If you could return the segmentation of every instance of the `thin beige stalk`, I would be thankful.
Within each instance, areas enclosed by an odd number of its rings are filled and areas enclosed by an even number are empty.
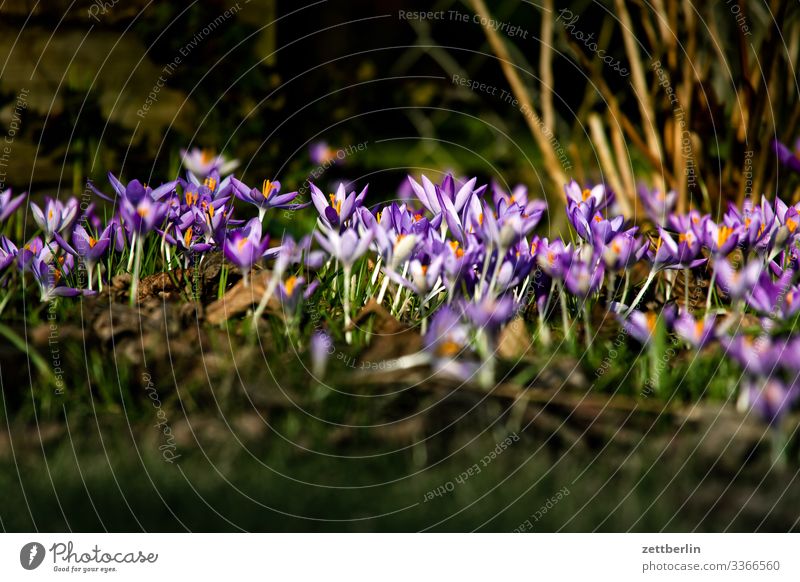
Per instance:
[[[615,192],[621,193],[622,189],[622,184],[619,177],[619,174],[615,166],[614,159],[609,148],[602,122],[598,114],[592,112],[588,119],[588,123],[595,148],[605,175],[605,180]],[[631,216],[631,210],[627,200],[621,194],[618,198],[623,215]]]
[[[545,162],[545,168],[556,189],[560,191],[567,182],[567,177],[559,163],[555,152],[543,129],[542,121],[533,106],[531,98],[512,61],[507,47],[497,31],[488,25],[483,27],[488,40],[515,97],[520,102],[520,108],[528,113],[523,115],[535,140],[541,151]],[[490,14],[483,0],[472,0],[473,8],[480,18],[487,22],[491,20]]]
[[[555,117],[553,105],[553,93],[554,81],[552,65],[553,23],[553,0],[544,0],[543,4],[541,34],[539,67],[542,116],[544,124],[551,129],[555,127]]]
[[[641,124],[644,129],[645,138],[649,148],[660,159],[662,155],[660,142],[657,135],[656,118],[650,97],[644,71],[637,46],[637,42],[629,13],[624,0],[615,0],[615,4],[622,27],[622,35],[631,70],[631,79],[638,98],[638,104],[641,117]]]
[[[622,130],[618,124],[609,113],[609,129],[621,180],[623,186],[623,190],[618,192],[618,199],[625,200],[624,205],[628,207],[626,214],[633,217],[636,195],[636,190],[634,177],[627,145]]]

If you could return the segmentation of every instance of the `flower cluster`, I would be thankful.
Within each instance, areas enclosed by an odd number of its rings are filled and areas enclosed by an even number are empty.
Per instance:
[[[104,222],[93,204],[83,209],[74,198],[29,205],[38,233],[19,249],[7,236],[0,237],[0,268],[7,288],[11,277],[32,277],[38,285],[42,302],[65,296],[92,294],[123,266],[132,273],[131,302],[135,302],[143,257],[158,256],[166,270],[200,264],[215,249],[242,273],[245,285],[252,270],[268,263],[271,271],[254,317],[258,321],[272,297],[281,301],[290,323],[303,316],[301,306],[321,288],[341,306],[345,340],[354,341],[354,309],[372,299],[385,306],[396,318],[420,324],[424,335],[425,361],[442,373],[489,384],[494,378],[494,356],[503,326],[523,313],[537,313],[539,329],[533,339],[547,346],[560,318],[561,337],[572,346],[577,325],[584,329],[588,350],[592,346],[591,307],[602,299],[632,337],[648,346],[660,320],[673,341],[695,349],[722,348],[740,364],[746,376],[739,393],[740,404],[753,406],[774,423],[796,398],[800,356],[800,338],[785,337],[785,324],[800,311],[800,288],[797,283],[800,204],[790,206],[779,200],[730,204],[719,220],[695,210],[675,213],[675,193],[640,187],[638,194],[652,226],[643,230],[618,213],[614,193],[601,183],[585,189],[573,181],[565,186],[566,214],[571,231],[569,238],[540,237],[536,232],[548,206],[521,186],[511,189],[447,175],[440,183],[408,176],[397,201],[367,207],[368,187],[355,191],[342,184],[330,194],[311,183],[311,201],[297,202],[298,192],[282,193],[279,181],[266,180],[254,188],[229,174],[238,164],[201,150],[182,152],[186,175],[153,188],[134,179],[126,184],[110,173],[111,196],[91,185],[97,195],[114,203],[116,212]],[[298,209],[314,205],[318,228],[299,242],[287,236],[274,246],[264,229],[265,219],[275,209]],[[688,296],[691,282],[710,274],[704,309],[693,308]],[[0,195],[0,223],[6,224],[25,200],[6,191]],[[744,334],[740,324],[746,312],[760,318],[759,337]],[[779,143],[775,150],[789,167],[797,170],[797,158]],[[234,218],[237,205],[255,208],[256,217]],[[662,313],[639,309],[655,300]],[[683,302],[677,283],[679,273],[684,276]]]

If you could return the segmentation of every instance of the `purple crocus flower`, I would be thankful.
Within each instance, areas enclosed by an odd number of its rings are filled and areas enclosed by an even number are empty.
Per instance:
[[[26,193],[24,193],[12,198],[12,191],[10,188],[0,193],[0,223],[5,222],[22,204],[26,196]]]
[[[547,205],[543,200],[533,198],[529,198],[527,187],[522,184],[517,185],[510,194],[502,190],[496,183],[492,187],[494,204],[499,216],[505,215],[507,211],[521,210],[523,218],[536,215],[538,220],[546,209]]]
[[[755,339],[745,335],[740,335],[732,337],[722,335],[719,339],[727,354],[737,361],[744,370],[755,375],[767,376],[773,373],[780,360],[784,346],[775,344],[769,336],[763,335]]]
[[[17,255],[17,263],[20,270],[24,272],[30,268],[34,259],[43,256],[48,262],[52,259],[52,255],[49,250],[45,247],[41,238],[37,236],[33,238],[19,249]]]
[[[676,334],[682,339],[692,345],[696,349],[701,349],[711,341],[715,336],[714,330],[716,315],[710,314],[701,319],[697,320],[687,311],[683,311],[673,324],[673,328]]]
[[[795,172],[800,173],[800,157],[789,149],[789,148],[777,140],[773,140],[772,143],[773,149],[778,157],[779,162]],[[795,143],[795,151],[800,152],[800,138]]]
[[[677,243],[665,229],[659,229],[660,235],[654,249],[650,253],[654,270],[669,269],[689,269],[694,268],[706,262],[706,258],[697,258],[702,246],[692,231],[681,233]]]
[[[773,282],[768,272],[762,272],[757,283],[746,297],[748,304],[759,313],[773,317],[787,318],[796,313],[800,310],[800,293],[796,287],[791,285],[795,273],[787,269],[777,282]]]
[[[613,237],[622,232],[621,230],[624,225],[624,216],[618,216],[608,219],[604,217],[598,211],[586,229],[587,233],[583,240],[598,245],[602,245],[608,243]],[[635,227],[627,231],[634,235],[638,229]]]
[[[655,332],[658,321],[658,314],[652,311],[644,312],[634,310],[626,317],[616,314],[626,332],[641,343],[647,345]]]
[[[602,258],[607,268],[615,271],[627,269],[632,265],[637,262],[646,254],[648,246],[647,242],[640,237],[635,237],[631,231],[615,234],[608,243],[602,246]]]
[[[154,201],[160,201],[166,196],[173,193],[179,181],[175,180],[165,183],[154,189],[142,184],[140,181],[135,179],[124,185],[109,171],[108,178],[114,190],[118,197],[128,201],[135,207],[141,200],[147,197]],[[97,195],[106,200],[114,202],[114,200],[104,194],[96,188],[90,182],[89,186]]]
[[[539,243],[535,252],[537,263],[542,270],[548,275],[554,279],[558,280],[563,279],[566,268],[572,260],[573,251],[569,245],[565,246],[559,238],[549,242],[547,238],[543,238]]]
[[[471,333],[469,327],[461,321],[460,316],[449,306],[443,306],[433,316],[430,327],[423,339],[425,350],[432,359],[432,366],[435,372],[462,381],[466,381],[475,375],[479,367],[479,363],[470,357],[472,353],[470,346]]]
[[[651,190],[643,184],[640,184],[638,188],[639,199],[643,202],[644,207],[647,214],[654,224],[662,227],[666,225],[668,219],[673,213],[677,199],[677,194],[673,189],[665,194],[662,190],[656,189]]]
[[[247,276],[253,265],[261,259],[269,245],[269,236],[262,238],[262,227],[259,218],[252,218],[244,227],[230,230],[223,245],[223,253],[227,259],[239,267],[247,283]]]
[[[12,264],[18,255],[18,249],[13,242],[3,235],[0,235],[0,272],[2,272]]]
[[[758,282],[763,269],[761,262],[757,260],[753,260],[746,264],[741,270],[737,271],[728,260],[723,258],[716,261],[715,266],[717,278],[717,285],[734,301],[744,298],[746,294],[752,290]]]
[[[234,159],[229,160],[222,155],[216,155],[210,150],[195,147],[188,151],[184,149],[180,150],[182,161],[185,168],[194,175],[202,179],[216,171],[220,174],[229,174],[239,166],[239,161]]]
[[[55,233],[59,233],[64,230],[70,227],[77,216],[78,206],[78,202],[76,198],[70,198],[65,204],[58,200],[46,197],[45,207],[43,211],[35,202],[30,204],[31,211],[35,222],[43,230],[46,243],[50,241]]]
[[[800,392],[796,383],[787,384],[775,377],[765,378],[748,378],[744,386],[750,406],[770,425],[777,424],[783,416],[791,407],[797,399]]]
[[[313,164],[321,166],[328,165],[337,159],[337,155],[340,150],[336,150],[330,147],[326,141],[316,141],[309,145],[309,156]]]
[[[668,224],[671,230],[688,236],[690,232],[694,238],[701,239],[704,237],[703,228],[705,221],[709,219],[711,215],[702,215],[697,209],[690,209],[686,214],[671,214],[668,218]]]
[[[143,194],[139,196],[138,190],[133,198],[123,198],[120,207],[120,215],[123,219],[127,228],[133,233],[140,237],[148,233],[163,223],[169,209],[168,205],[154,198],[151,192],[146,192],[142,189]]]
[[[590,210],[586,215],[590,216],[594,215],[595,211],[604,207],[607,201],[607,191],[605,185],[599,184],[590,189],[582,189],[576,181],[573,180],[565,186],[565,192],[568,203],[575,204],[583,212]]]
[[[444,255],[439,255],[429,264],[422,264],[420,260],[414,259],[409,262],[408,270],[410,281],[402,278],[393,271],[388,271],[387,274],[391,279],[399,283],[407,286],[420,296],[424,296],[436,287],[438,281],[441,273],[444,260]]]
[[[321,247],[332,257],[339,261],[347,268],[351,267],[368,249],[373,237],[372,233],[369,231],[364,232],[361,236],[353,228],[348,228],[341,234],[336,230],[327,230],[325,237],[317,230],[314,234]]]
[[[242,182],[233,177],[232,182],[236,197],[257,207],[259,212],[259,220],[263,220],[264,215],[268,209],[273,208],[288,209],[293,210],[303,208],[310,204],[290,204],[299,195],[298,191],[280,194],[281,183],[277,181],[264,180],[261,188],[250,188]]]
[[[761,205],[755,206],[749,197],[744,201],[741,211],[731,202],[723,220],[725,225],[733,228],[740,227],[740,241],[744,246],[746,250],[765,249],[772,238],[773,231],[776,230],[774,209],[764,199]]]
[[[606,188],[602,183],[590,189],[582,189],[574,180],[565,186],[567,218],[580,236],[586,240],[591,240],[591,234],[589,224],[601,210],[607,206],[609,197]]]
[[[570,293],[581,299],[585,299],[596,291],[602,283],[604,275],[604,265],[599,258],[595,256],[590,246],[571,256],[562,255],[562,259],[565,263],[565,284]]]
[[[202,253],[206,252],[215,246],[211,243],[207,242],[202,235],[203,230],[193,223],[187,226],[175,225],[173,228],[174,235],[167,232],[161,232],[168,243],[177,247],[188,253]],[[201,222],[200,225],[205,224]]]
[[[528,236],[538,224],[545,209],[543,201],[540,205],[534,205],[535,210],[530,214],[526,214],[518,210],[507,210],[504,214],[499,217],[498,222],[499,233],[498,240],[501,249],[505,249],[509,248],[523,238]]]
[[[94,269],[97,263],[107,251],[110,245],[113,234],[114,225],[110,224],[95,238],[87,232],[84,226],[79,224],[74,228],[72,236],[72,245],[68,244],[59,234],[55,235],[57,241],[62,248],[73,256],[81,259],[86,266],[88,274],[88,288],[92,290],[92,281]],[[98,277],[102,291],[102,280]]]
[[[739,240],[739,228],[716,223],[708,217],[703,222],[703,226],[702,231],[703,235],[702,242],[713,254],[719,257],[724,257],[734,250],[738,244]]]
[[[421,176],[421,185],[409,175],[407,179],[415,195],[425,208],[435,215],[441,214],[443,210],[439,197],[445,198],[451,203],[455,212],[460,214],[465,207],[469,207],[471,202],[476,200],[486,189],[485,185],[475,189],[477,179],[473,178],[465,182],[456,190],[457,185],[452,175],[447,174],[439,187],[430,181],[425,174]]]
[[[321,221],[330,228],[340,228],[343,230],[346,222],[351,218],[356,209],[362,206],[368,190],[368,184],[357,196],[354,191],[347,195],[345,183],[340,183],[335,194],[330,194],[328,200],[317,186],[310,183],[312,201],[320,216]]]
[[[41,258],[35,258],[32,263],[32,270],[34,278],[39,286],[41,299],[42,303],[51,301],[57,297],[72,297],[80,295],[91,295],[95,293],[90,290],[82,290],[65,286],[62,282],[63,276],[68,271],[66,264],[62,265],[63,271]]]
[[[464,301],[464,312],[469,319],[479,328],[486,331],[491,335],[495,334],[506,323],[512,319],[517,312],[519,306],[515,300],[509,295],[503,295],[496,299],[486,294],[480,301],[476,303],[468,301]]]
[[[113,231],[113,225],[109,224],[97,238],[89,234],[83,225],[77,224],[72,232],[72,243],[68,245],[62,237],[56,235],[56,239],[61,247],[72,255],[81,259],[88,265],[94,266],[99,261],[109,248]]]
[[[300,301],[304,296],[305,278],[292,275],[285,280],[279,283],[278,288],[278,296],[285,313],[292,314],[295,312]]]

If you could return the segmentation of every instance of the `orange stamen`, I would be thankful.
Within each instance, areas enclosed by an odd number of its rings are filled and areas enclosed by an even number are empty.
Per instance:
[[[262,185],[262,195],[265,199],[269,198],[271,193],[274,188],[274,183],[270,181],[265,179]]]

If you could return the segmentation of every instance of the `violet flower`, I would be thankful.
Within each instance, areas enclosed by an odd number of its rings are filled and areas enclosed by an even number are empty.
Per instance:
[[[27,194],[24,193],[12,198],[12,191],[10,188],[0,193],[0,223],[5,222],[22,204]]]
[[[602,283],[604,274],[604,264],[593,253],[591,247],[586,247],[586,251],[582,251],[570,256],[562,255],[562,259],[565,263],[565,284],[570,293],[582,300],[586,299],[598,289]]]
[[[138,239],[150,232],[163,223],[169,208],[167,204],[161,202],[155,199],[149,194],[145,194],[137,199],[124,198],[121,203],[120,210],[120,215],[123,219],[126,225]]]
[[[312,201],[320,216],[322,223],[332,229],[344,229],[346,223],[353,215],[356,209],[362,206],[368,190],[368,184],[358,195],[353,191],[348,196],[344,183],[340,183],[335,194],[330,194],[327,199],[320,189],[314,183],[310,184]]]
[[[703,235],[702,242],[712,253],[718,257],[724,257],[731,253],[736,247],[739,241],[739,228],[736,226],[728,226],[723,223],[718,224],[708,218],[703,221]]]
[[[222,155],[216,155],[210,150],[195,147],[188,151],[184,149],[180,150],[183,165],[188,171],[202,179],[208,176],[213,172],[216,171],[224,175],[230,173],[239,166],[239,161],[235,159],[228,159]]]
[[[166,195],[174,193],[176,187],[180,182],[175,180],[165,183],[154,189],[142,184],[140,181],[135,179],[124,185],[109,171],[108,176],[109,181],[118,197],[128,201],[135,207],[143,198],[148,197],[154,201],[161,201]],[[89,186],[95,194],[108,201],[114,201],[95,187],[90,181]]]
[[[274,208],[294,210],[306,207],[310,203],[302,204],[291,204],[290,202],[298,196],[298,191],[280,194],[281,183],[277,181],[264,180],[261,188],[250,188],[240,181],[233,177],[232,182],[236,197],[257,207],[259,214],[259,220],[263,221],[264,215],[268,209]]]
[[[74,256],[81,259],[86,266],[88,277],[88,289],[92,290],[92,283],[94,268],[99,261],[105,254],[110,246],[114,226],[110,224],[95,238],[87,232],[83,225],[78,224],[73,231],[72,238],[72,244],[68,244],[60,235],[56,234],[56,240],[63,249]],[[100,281],[100,288],[102,291],[102,283],[98,274],[98,281]]]
[[[744,389],[750,405],[769,425],[776,425],[797,399],[800,392],[796,383],[788,384],[771,376],[765,379],[761,378],[750,378],[745,381]]]
[[[773,282],[768,272],[762,272],[757,283],[746,297],[747,302],[750,306],[761,314],[779,318],[787,318],[796,313],[800,310],[800,293],[797,288],[791,285],[795,273],[787,270],[777,282]]]
[[[369,230],[360,236],[353,228],[347,228],[342,234],[336,230],[330,230],[324,231],[324,236],[319,231],[315,231],[314,235],[321,247],[332,257],[342,263],[345,267],[349,268],[362,256],[366,253],[374,235]]]
[[[789,148],[775,139],[772,142],[773,149],[778,157],[780,163],[787,167],[794,172],[800,173],[800,157],[789,149]],[[800,138],[795,143],[795,151],[800,153]]]
[[[479,368],[479,363],[473,359],[465,357],[471,355],[469,327],[461,321],[459,315],[449,306],[443,306],[433,316],[430,327],[423,339],[425,351],[430,355],[432,366],[435,372],[461,381],[466,381],[473,377]]]
[[[602,258],[607,268],[615,271],[628,269],[632,265],[637,262],[646,254],[648,247],[648,243],[640,237],[636,237],[630,232],[623,232],[614,235],[608,243],[602,246]]]
[[[658,314],[652,311],[644,312],[633,310],[630,314],[625,317],[617,314],[618,319],[627,333],[644,345],[648,345],[652,337],[655,332],[658,321]]]
[[[36,204],[32,202],[30,208],[35,222],[42,230],[44,234],[45,242],[49,242],[55,233],[59,233],[64,230],[70,227],[77,216],[78,206],[78,202],[76,198],[70,198],[65,204],[58,200],[46,196],[44,211]]]
[[[331,163],[337,159],[338,152],[342,150],[336,150],[332,148],[324,141],[316,141],[309,145],[309,156],[312,162],[316,165],[323,166]]]
[[[653,250],[649,253],[652,261],[654,270],[671,269],[692,269],[706,262],[706,258],[698,258],[701,248],[700,242],[696,235],[690,230],[679,234],[677,244],[666,230],[659,229],[660,235]]]
[[[745,265],[741,270],[737,271],[728,260],[723,258],[715,261],[715,269],[718,287],[734,301],[744,298],[746,294],[752,290],[758,282],[763,269],[761,262],[757,260],[752,260]]]
[[[343,299],[345,334],[346,340],[349,345],[352,340],[351,324],[350,291],[350,282],[352,266],[368,249],[372,241],[373,233],[368,229],[359,236],[353,228],[346,228],[342,234],[332,229],[326,231],[326,236],[322,236],[318,230],[314,234],[319,243],[328,254],[343,264]]]
[[[40,297],[42,302],[49,302],[58,297],[72,297],[80,295],[91,295],[95,293],[90,290],[82,290],[65,286],[62,281],[64,272],[41,258],[35,258],[32,263],[32,271],[35,280],[39,286],[40,290]]]
[[[246,285],[248,285],[248,275],[253,265],[259,261],[269,245],[269,236],[262,237],[262,227],[259,218],[254,218],[247,222],[244,227],[230,230],[223,245],[223,252],[225,257],[240,269]]]
[[[14,262],[18,255],[19,251],[15,244],[4,235],[0,235],[0,272],[4,271],[7,268]]]
[[[741,212],[732,202],[723,218],[725,225],[733,228],[740,227],[740,241],[747,250],[763,250],[767,247],[775,229],[775,213],[767,201],[763,200],[761,205],[755,206],[749,197],[744,201]]]
[[[710,314],[701,319],[697,320],[687,311],[683,311],[681,315],[674,321],[673,328],[676,334],[682,339],[690,344],[696,349],[700,349],[706,346],[709,342],[715,338],[715,325],[716,315]]]
[[[477,303],[464,300],[462,303],[465,315],[480,329],[488,332],[490,336],[496,334],[500,328],[514,317],[518,310],[519,306],[515,300],[511,296],[507,295],[496,298],[486,295]]]
[[[768,376],[773,373],[780,360],[783,350],[783,346],[774,343],[770,336],[762,335],[755,339],[745,335],[740,335],[732,337],[722,335],[719,340],[726,352],[746,371],[752,374]]]
[[[677,199],[677,193],[673,189],[665,194],[662,190],[656,189],[651,190],[643,184],[639,184],[638,190],[639,198],[643,203],[647,214],[654,224],[662,227],[666,226],[668,218],[673,213]]]
[[[304,296],[305,278],[292,275],[278,284],[278,297],[285,313],[291,316],[295,312],[300,301]]]

